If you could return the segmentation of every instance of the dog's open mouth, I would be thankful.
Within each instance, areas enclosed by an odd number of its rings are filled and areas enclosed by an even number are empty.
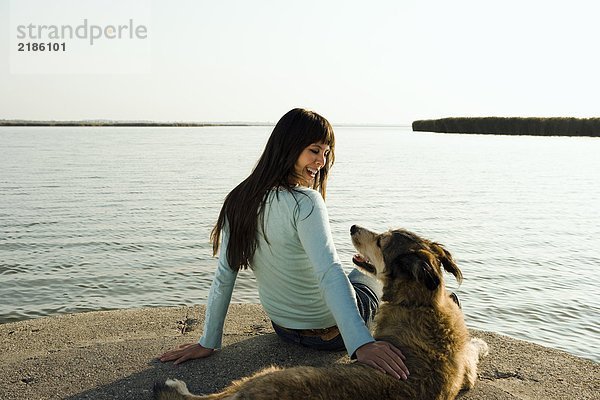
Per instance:
[[[355,254],[352,259],[353,263],[358,266],[362,268],[366,271],[373,274],[376,274],[376,269],[373,264],[371,264],[369,259],[365,257],[360,254]]]

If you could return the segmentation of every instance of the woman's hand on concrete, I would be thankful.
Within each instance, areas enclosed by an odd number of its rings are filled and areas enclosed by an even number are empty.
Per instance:
[[[201,346],[199,343],[189,343],[178,346],[178,348],[167,352],[163,354],[159,357],[160,361],[163,362],[174,361],[174,365],[176,365],[192,359],[204,358],[210,356],[215,350]]]
[[[398,379],[407,379],[409,372],[404,363],[405,357],[400,350],[388,342],[382,341],[374,341],[366,344],[358,348],[356,352],[357,361],[372,367],[380,371]]]

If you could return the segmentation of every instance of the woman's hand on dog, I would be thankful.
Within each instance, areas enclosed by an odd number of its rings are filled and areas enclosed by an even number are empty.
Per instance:
[[[382,372],[390,375],[398,379],[407,379],[409,372],[404,363],[405,357],[400,350],[388,342],[382,341],[374,341],[366,344],[358,348],[356,352],[357,361],[372,367]]]
[[[167,352],[163,354],[159,357],[160,361],[163,362],[174,361],[174,365],[176,365],[192,359],[204,358],[210,356],[215,350],[201,346],[199,343],[189,343],[178,346],[178,348]]]

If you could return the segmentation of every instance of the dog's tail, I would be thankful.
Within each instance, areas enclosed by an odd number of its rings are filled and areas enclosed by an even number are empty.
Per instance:
[[[227,398],[229,394],[225,392],[203,396],[192,395],[187,388],[185,382],[173,379],[169,379],[163,383],[155,383],[153,393],[154,391],[154,400],[215,400]]]
[[[159,382],[155,383],[153,391],[155,400],[186,400],[190,399],[191,394],[188,390],[186,384],[182,381],[169,379],[165,383]]]

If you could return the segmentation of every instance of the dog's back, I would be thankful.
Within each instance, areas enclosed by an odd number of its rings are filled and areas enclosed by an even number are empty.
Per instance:
[[[447,310],[421,307],[408,308],[383,304],[378,313],[379,317],[375,326],[374,337],[378,339],[387,341],[401,349],[406,358],[405,363],[411,374],[406,382],[411,398],[449,399],[454,397],[459,392],[463,385],[463,377],[465,373],[465,355],[469,346],[469,335],[462,318]],[[388,321],[394,321],[393,325]]]

